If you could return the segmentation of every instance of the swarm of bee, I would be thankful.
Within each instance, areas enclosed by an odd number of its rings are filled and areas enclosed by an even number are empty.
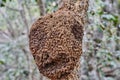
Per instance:
[[[79,60],[82,53],[82,45],[83,33],[83,29],[84,27],[86,14],[88,6],[88,0],[63,0],[63,4],[62,5],[56,12],[43,16],[36,21],[32,26],[30,30],[29,41],[29,43],[30,49],[37,65],[40,72],[41,73],[52,80],[66,80],[72,75],[79,64]]]

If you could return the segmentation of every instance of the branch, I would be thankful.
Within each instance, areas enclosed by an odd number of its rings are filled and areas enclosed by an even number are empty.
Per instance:
[[[0,44],[5,42],[9,40],[10,42],[12,40],[9,34],[9,33],[6,32],[1,30],[0,28],[0,36],[1,40],[0,38]]]
[[[22,4],[22,0],[17,0],[19,4],[20,12],[19,10],[21,17],[21,18],[23,21],[27,30],[27,36],[29,32],[29,27],[25,13],[25,10]]]
[[[9,20],[8,18],[7,20],[7,14],[0,9],[0,12],[2,16],[5,20],[8,25],[8,27],[7,27],[9,32],[10,32],[11,37],[12,37],[16,36],[14,34],[14,30],[10,21]]]
[[[104,72],[106,73],[111,73],[117,70],[120,70],[120,67],[119,67],[106,71]]]
[[[11,10],[15,11],[19,11],[21,10],[10,7],[9,6],[5,4],[5,7]]]
[[[1,3],[5,5],[5,7],[11,10],[16,11],[21,11],[19,9],[13,8],[4,3]]]
[[[32,16],[29,5],[26,3],[25,2],[26,9],[27,9],[30,20],[31,23],[32,21]]]
[[[46,14],[45,7],[45,5],[42,0],[37,0],[37,1],[39,8],[41,17],[42,16]]]

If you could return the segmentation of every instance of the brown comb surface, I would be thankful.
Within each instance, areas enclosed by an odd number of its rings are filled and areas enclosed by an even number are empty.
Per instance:
[[[37,65],[39,69],[40,73],[41,73],[45,76],[53,80],[62,80],[69,76],[74,70],[77,65],[77,64],[79,61],[80,56],[82,53],[82,46],[83,30],[83,26],[84,22],[82,18],[78,15],[78,13],[73,11],[68,8],[62,8],[60,9],[54,13],[50,14],[47,14],[47,15],[40,18],[32,25],[30,32],[29,39],[29,43],[30,49]]]

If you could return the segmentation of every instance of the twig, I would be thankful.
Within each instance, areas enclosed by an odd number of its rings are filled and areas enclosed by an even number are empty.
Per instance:
[[[106,73],[111,73],[119,69],[120,71],[120,67],[117,67],[115,68],[105,72]]]
[[[23,21],[25,25],[27,30],[27,35],[29,32],[29,26],[25,15],[25,11],[21,1],[23,0],[18,0],[20,11],[19,10],[21,17],[21,18]]]
[[[11,10],[15,11],[19,11],[21,10],[10,7],[9,6],[5,4],[5,7]]]
[[[10,32],[11,37],[12,37],[16,36],[14,34],[14,30],[11,23],[7,18],[7,14],[5,13],[0,9],[0,12],[2,16],[5,20],[8,25],[8,27],[7,27],[9,32]]]
[[[30,8],[27,3],[25,3],[26,9],[27,9],[30,20],[31,23],[32,21],[32,15],[30,11]]]

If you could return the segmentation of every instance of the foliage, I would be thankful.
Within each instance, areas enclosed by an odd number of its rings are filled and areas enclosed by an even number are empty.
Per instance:
[[[85,44],[87,45],[85,51],[85,57],[87,54],[87,59],[84,61],[87,63],[88,67],[88,73],[86,75],[88,79],[93,80],[119,80],[119,76],[118,74],[120,73],[119,68],[120,70],[120,47],[118,47],[120,42],[119,27],[119,17],[118,8],[116,6],[117,2],[116,4],[110,3],[108,2],[110,1],[105,0],[104,2],[99,0],[96,0],[96,2],[92,2],[89,4],[94,4],[94,5],[90,7],[88,15],[89,20],[89,24],[90,23],[88,27],[86,27],[86,37]],[[110,7],[111,5],[112,4],[111,10],[109,11],[110,10],[106,7]],[[110,5],[105,5],[108,4]],[[104,9],[107,8],[106,10]],[[114,11],[116,12],[111,12]],[[105,2],[107,1],[107,3]],[[83,67],[85,67],[84,65]],[[95,73],[97,74],[94,74]]]

